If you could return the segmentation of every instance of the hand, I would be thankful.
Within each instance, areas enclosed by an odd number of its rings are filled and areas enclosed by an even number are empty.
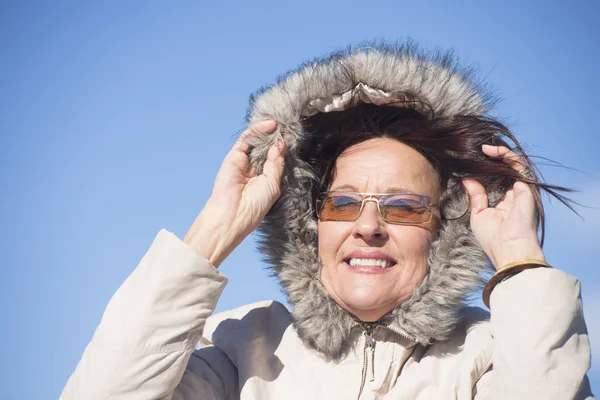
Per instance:
[[[530,188],[524,182],[518,181],[509,189],[495,207],[488,207],[488,198],[484,187],[474,179],[462,179],[469,198],[471,217],[471,228],[476,238],[496,268],[499,269],[511,262],[522,261],[529,259],[545,260],[537,235],[537,225],[535,215],[535,200]],[[502,158],[505,163],[520,172],[527,168],[527,164],[517,155],[505,146],[482,145],[482,149],[485,154],[494,158]]]
[[[258,226],[271,207],[280,195],[280,183],[284,168],[285,142],[278,141],[268,151],[262,174],[257,175],[256,169],[251,167],[248,156],[250,145],[247,140],[255,135],[271,134],[276,128],[276,121],[262,121],[254,124],[242,134],[225,158],[217,175],[211,196],[185,237],[184,241],[189,244],[216,267]]]

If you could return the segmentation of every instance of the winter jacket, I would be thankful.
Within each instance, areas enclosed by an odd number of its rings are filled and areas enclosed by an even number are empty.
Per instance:
[[[449,339],[429,345],[421,345],[388,328],[377,326],[369,331],[358,323],[351,329],[348,356],[337,362],[329,361],[303,343],[292,323],[292,314],[282,305],[273,301],[249,305],[210,317],[227,280],[220,272],[174,235],[162,230],[139,265],[109,302],[100,324],[62,395],[61,400],[124,399],[128,400],[171,399],[175,400],[252,399],[358,399],[393,399],[561,399],[592,399],[590,388],[585,374],[590,365],[590,349],[583,317],[579,282],[564,272],[554,269],[527,270],[498,285],[491,295],[492,318],[481,308],[469,308]]]
[[[247,122],[271,119],[278,121],[275,134],[254,137],[250,157],[260,173],[267,152],[275,140],[284,138],[288,145],[280,197],[260,226],[260,250],[287,294],[290,310],[277,303],[260,303],[209,318],[226,279],[205,260],[171,234],[162,231],[136,270],[113,297],[98,329],[63,394],[64,399],[128,398],[153,399],[315,398],[464,399],[583,399],[591,396],[586,374],[590,363],[590,353],[577,280],[554,269],[527,270],[501,283],[491,294],[491,317],[480,309],[468,307],[468,300],[478,291],[493,268],[470,229],[468,217],[444,220],[430,247],[428,274],[409,300],[396,307],[374,325],[360,323],[331,299],[321,284],[317,244],[317,224],[313,195],[320,180],[311,159],[322,138],[305,121],[316,114],[342,111],[362,103],[408,108],[428,118],[460,116],[486,116],[494,100],[469,70],[462,69],[449,54],[424,55],[411,45],[384,46],[378,45],[338,52],[301,66],[252,96]],[[459,175],[449,177],[441,206],[445,215],[459,215],[467,206]],[[485,182],[492,206],[508,188],[506,181]],[[203,349],[193,352],[198,341]]]

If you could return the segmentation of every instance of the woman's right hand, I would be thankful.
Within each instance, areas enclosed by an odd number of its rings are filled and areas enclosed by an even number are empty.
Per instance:
[[[272,133],[276,127],[276,121],[261,121],[254,124],[241,134],[232,149],[225,158],[217,175],[211,196],[183,240],[216,267],[257,227],[280,195],[280,183],[284,168],[285,142],[278,141],[269,150],[261,174],[257,176],[255,168],[251,168],[248,155],[251,146],[247,140],[253,136]]]

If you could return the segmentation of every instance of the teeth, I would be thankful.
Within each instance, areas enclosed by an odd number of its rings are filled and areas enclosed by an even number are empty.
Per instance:
[[[389,268],[392,264],[392,262],[388,260],[378,259],[367,259],[355,258],[351,258],[348,262],[350,266],[378,266],[384,268]]]

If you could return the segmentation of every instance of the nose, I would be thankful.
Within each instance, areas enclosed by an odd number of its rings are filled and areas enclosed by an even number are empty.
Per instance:
[[[365,240],[380,239],[384,239],[388,236],[384,221],[379,212],[377,202],[366,200],[361,213],[358,218],[354,222],[353,233],[354,237],[361,238]]]

